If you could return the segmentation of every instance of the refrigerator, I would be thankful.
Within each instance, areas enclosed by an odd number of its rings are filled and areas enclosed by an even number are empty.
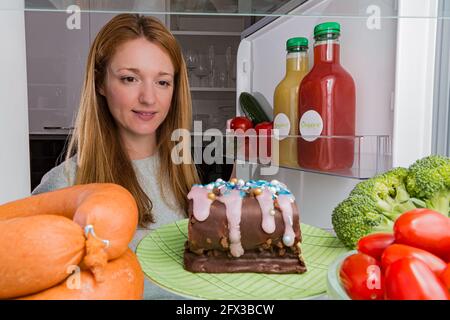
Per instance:
[[[276,6],[256,10],[254,4],[271,1],[238,1],[238,12],[196,12],[202,14],[230,14],[254,16],[258,21],[242,33],[236,64],[236,115],[241,115],[238,100],[240,93],[245,91],[253,94],[271,115],[274,89],[285,73],[285,41],[291,37],[307,37],[310,41],[310,62],[312,67],[312,46],[314,26],[327,20],[341,23],[341,63],[354,78],[356,85],[356,117],[355,162],[350,172],[334,174],[279,167],[276,174],[264,175],[260,165],[237,163],[237,176],[247,179],[279,180],[285,183],[295,195],[300,211],[302,222],[326,229],[331,229],[331,214],[335,206],[344,199],[358,182],[396,166],[408,166],[416,160],[432,153],[447,154],[448,144],[449,70],[449,0],[308,0],[272,1]],[[0,33],[2,40],[0,58],[5,76],[0,78],[1,117],[0,122],[0,204],[30,195],[27,95],[27,78],[24,12],[27,8],[24,1],[4,0],[0,4]],[[131,9],[132,12],[170,15],[170,5],[156,11]],[[67,4],[78,1],[63,1]],[[120,12],[115,7],[111,12]]]
[[[331,214],[338,203],[345,199],[358,182],[395,167],[409,167],[415,160],[434,153],[446,154],[448,130],[447,124],[449,101],[448,65],[449,55],[447,44],[443,43],[443,33],[448,35],[448,22],[445,13],[449,5],[448,1],[426,1],[421,0],[377,1],[351,0],[313,1],[292,1],[285,5],[283,15],[275,17],[266,17],[243,34],[237,57],[237,98],[241,92],[251,92],[269,115],[272,111],[275,88],[285,74],[285,41],[292,37],[307,37],[310,42],[309,58],[311,67],[313,63],[313,27],[321,22],[335,21],[341,23],[341,63],[352,76],[356,84],[356,121],[355,154],[353,166],[349,171],[332,173],[280,167],[275,175],[262,173],[264,166],[240,163],[237,170],[238,175],[247,179],[279,180],[285,183],[295,195],[299,208],[302,222],[326,229],[332,229]],[[242,115],[237,102],[237,114]]]

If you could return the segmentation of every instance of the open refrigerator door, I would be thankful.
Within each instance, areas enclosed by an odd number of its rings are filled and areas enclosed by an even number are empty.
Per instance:
[[[358,182],[398,166],[408,166],[418,159],[431,153],[433,105],[438,7],[438,1],[347,1],[298,1],[296,6],[287,14],[262,24],[260,29],[254,28],[245,33],[239,48],[237,60],[237,100],[241,92],[251,92],[268,114],[272,113],[275,86],[283,78],[284,70],[285,40],[294,37],[305,37],[313,40],[314,26],[327,21],[335,21],[341,25],[341,62],[353,77],[356,84],[356,133],[354,139],[354,163],[347,172],[312,172],[303,168],[292,168],[278,167],[266,174],[263,166],[238,161],[238,175],[248,179],[281,180],[290,186],[301,205],[303,222],[331,229],[331,213],[336,205],[345,198]],[[313,57],[311,44],[309,54],[312,67]],[[243,114],[238,102],[237,115]],[[321,139],[340,139],[332,137],[321,137]]]

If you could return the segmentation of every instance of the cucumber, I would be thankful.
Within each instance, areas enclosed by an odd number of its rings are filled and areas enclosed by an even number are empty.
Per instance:
[[[250,93],[246,92],[242,92],[239,97],[239,102],[241,109],[247,118],[248,118],[252,121],[254,125],[258,124],[262,122],[269,122],[271,121],[267,115],[264,111],[259,103]]]

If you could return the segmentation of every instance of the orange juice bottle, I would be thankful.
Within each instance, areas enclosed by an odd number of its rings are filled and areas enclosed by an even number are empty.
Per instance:
[[[288,39],[286,46],[287,53],[286,60],[286,74],[284,78],[277,86],[274,95],[274,121],[273,128],[278,129],[279,135],[279,164],[290,167],[298,167],[297,156],[297,141],[295,137],[288,137],[298,135],[299,130],[298,125],[298,98],[299,86],[302,80],[309,70],[308,47],[308,39],[301,37]]]

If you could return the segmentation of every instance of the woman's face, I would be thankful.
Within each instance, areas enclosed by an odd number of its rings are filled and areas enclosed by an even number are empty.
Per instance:
[[[100,93],[106,98],[110,112],[118,124],[121,135],[127,139],[135,139],[152,136],[167,116],[170,108],[174,87],[174,68],[169,56],[166,52],[157,45],[143,38],[128,41],[118,47],[108,66],[104,83]]]

